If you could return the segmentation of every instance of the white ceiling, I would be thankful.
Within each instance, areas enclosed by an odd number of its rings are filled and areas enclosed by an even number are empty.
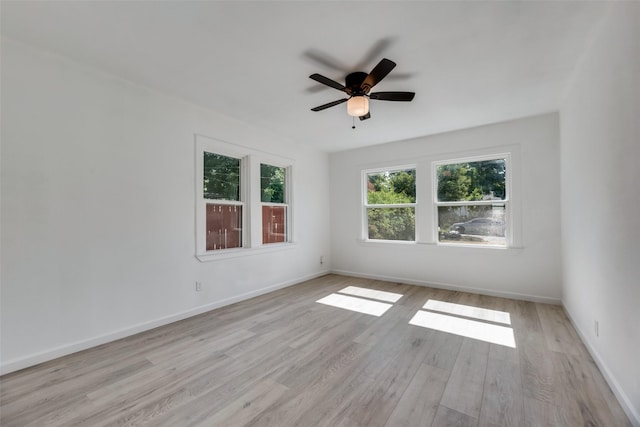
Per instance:
[[[223,113],[301,144],[310,144],[326,151],[336,151],[469,127],[558,110],[562,94],[594,28],[605,13],[606,2],[538,2],[494,1],[438,2],[365,1],[347,2],[314,1],[310,2],[116,1],[1,1],[1,27],[3,35],[57,52],[140,84]],[[357,123],[354,131],[344,104],[321,112],[309,111],[312,107],[342,98],[343,93],[309,80],[308,75],[317,72],[342,83],[346,73],[356,70],[368,72],[384,56],[399,64],[373,91],[414,91],[417,95],[412,103],[371,101],[371,120]]]

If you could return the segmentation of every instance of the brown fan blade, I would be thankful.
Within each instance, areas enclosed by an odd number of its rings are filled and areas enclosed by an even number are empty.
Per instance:
[[[338,105],[347,101],[348,99],[349,98],[345,98],[343,99],[338,100],[310,109],[313,111],[319,111]]]
[[[318,82],[326,85],[341,91],[345,91],[345,86],[333,80],[319,74],[316,73],[309,76],[312,79]]]
[[[397,64],[389,59],[383,58],[374,68],[364,80],[360,88],[366,93],[378,83],[386,76],[390,73]]]
[[[360,121],[366,120],[370,118],[371,117],[370,110],[366,115],[362,116],[359,117]]]
[[[415,94],[414,92],[376,92],[369,95],[370,99],[390,101],[413,101]]]

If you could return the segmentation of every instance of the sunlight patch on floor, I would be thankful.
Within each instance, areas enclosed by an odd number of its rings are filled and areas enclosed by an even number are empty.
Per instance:
[[[444,332],[466,337],[513,348],[516,347],[513,331],[511,328],[442,314],[424,311],[418,311],[408,324],[438,330]]]
[[[388,302],[395,303],[404,295],[395,293],[353,286],[349,286],[338,291],[340,293],[373,299]]]
[[[510,314],[506,312],[458,304],[429,299],[422,308],[424,309],[441,312],[454,315],[467,317],[510,325]]]
[[[378,316],[378,317],[385,313],[388,309],[392,307],[392,304],[390,304],[353,297],[345,295],[340,295],[334,293],[323,298],[315,302],[335,307],[358,312],[371,315]]]

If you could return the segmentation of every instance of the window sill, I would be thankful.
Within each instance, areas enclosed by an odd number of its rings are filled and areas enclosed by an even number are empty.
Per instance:
[[[366,244],[387,244],[410,245],[414,245],[419,244],[415,241],[395,240],[389,240],[369,239],[364,239],[360,240],[357,240],[361,243]]]
[[[508,247],[485,245],[463,244],[451,244],[431,242],[401,241],[385,240],[357,239],[358,244],[366,247],[377,246],[400,245],[398,246],[428,248],[428,250],[435,250],[472,251],[483,250],[488,252],[509,254],[512,255],[517,255],[523,252],[524,248],[522,247]]]
[[[470,244],[464,244],[442,243],[434,243],[429,245],[444,248],[451,248],[454,250],[459,250],[463,249],[472,250],[482,250],[499,252],[515,254],[519,254],[523,251],[523,247],[509,247],[492,245]]]
[[[274,243],[251,248],[244,248],[220,250],[197,254],[196,257],[200,262],[207,262],[223,260],[234,258],[250,256],[276,252],[292,249],[297,245],[290,242],[288,243]]]

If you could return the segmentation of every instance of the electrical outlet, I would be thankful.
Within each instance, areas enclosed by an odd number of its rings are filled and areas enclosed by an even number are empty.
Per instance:
[[[198,281],[196,281],[196,285],[195,289],[197,293],[198,292],[202,291],[202,282]]]
[[[599,337],[599,323],[596,319],[594,322],[594,328],[596,337]]]

